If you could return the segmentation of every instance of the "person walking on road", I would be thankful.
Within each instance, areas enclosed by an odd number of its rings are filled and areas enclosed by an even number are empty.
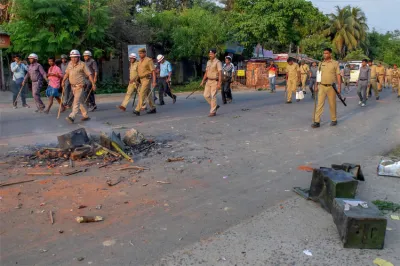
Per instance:
[[[22,102],[22,106],[26,108],[30,108],[30,107],[26,102],[26,86],[22,85],[25,76],[28,70],[28,66],[21,61],[21,56],[19,55],[14,55],[13,60],[14,62],[11,63],[10,67],[12,74],[11,88],[13,95],[13,106],[15,110],[17,107],[17,99],[19,93]]]
[[[206,66],[206,71],[201,82],[200,86],[203,86],[205,82],[204,97],[210,106],[210,110],[209,117],[216,116],[216,113],[219,106],[217,103],[217,89],[221,89],[222,83],[222,63],[216,57],[216,49],[211,49],[209,52],[209,59]]]
[[[32,83],[32,92],[37,108],[38,109],[34,111],[36,112],[43,112],[45,108],[45,106],[42,101],[40,95],[40,90],[42,86],[43,82],[43,79],[47,81],[48,81],[46,73],[43,68],[37,61],[38,61],[38,57],[36,54],[32,53],[28,57],[30,64],[28,68],[27,74],[25,76],[22,86],[24,86],[28,79],[29,78],[31,79]]]
[[[65,83],[68,78],[72,89],[74,99],[71,114],[65,119],[70,123],[74,123],[77,114],[80,109],[81,112],[83,117],[82,117],[81,121],[86,121],[90,120],[87,110],[85,106],[85,96],[83,91],[86,82],[86,78],[88,78],[92,84],[93,91],[97,90],[96,89],[96,85],[94,81],[92,73],[84,62],[80,61],[80,52],[77,50],[72,50],[70,53],[71,62],[69,63],[65,73],[62,83],[63,90],[65,87]]]
[[[386,71],[384,67],[380,61],[378,65],[376,68],[377,75],[378,87],[378,91],[381,92],[384,86]]]
[[[177,96],[172,94],[170,88],[171,84],[172,70],[172,66],[170,62],[166,60],[164,56],[160,54],[157,57],[157,62],[159,63],[160,71],[160,76],[158,80],[159,93],[159,97],[160,105],[164,105],[165,104],[164,99],[164,93],[166,94],[173,99],[173,103],[177,102],[176,101]]]
[[[315,93],[317,84],[317,81],[316,81],[318,69],[317,64],[316,62],[313,62],[311,67],[310,70],[309,76],[310,76],[309,88],[312,94],[312,99],[316,98],[315,97]]]
[[[235,69],[233,64],[231,63],[232,59],[229,55],[225,57],[225,62],[222,68],[223,75],[222,76],[223,81],[222,86],[221,92],[223,104],[231,103],[232,102],[232,98],[231,83],[234,82]]]
[[[358,94],[360,100],[359,102],[359,106],[360,104],[363,108],[366,104],[367,98],[367,89],[370,84],[370,73],[371,71],[367,64],[368,60],[363,58],[362,62],[362,66],[360,67],[360,71],[359,76],[357,82],[357,96]]]
[[[48,64],[50,65],[47,76],[49,81],[48,82],[48,87],[46,90],[46,95],[49,99],[49,103],[47,108],[48,109],[44,110],[44,113],[48,114],[53,104],[54,97],[57,101],[61,106],[61,112],[65,112],[65,108],[62,102],[62,99],[60,99],[59,90],[61,85],[61,81],[63,77],[63,75],[61,69],[56,65],[55,64],[55,58],[51,56],[48,60]]]
[[[396,91],[397,89],[397,94],[398,94],[397,98],[400,98],[400,70],[398,68],[397,64],[395,64],[393,65],[392,78],[392,87],[393,91]]]
[[[95,84],[97,83],[98,73],[98,67],[96,62],[92,57],[92,53],[89,51],[85,51],[83,55],[85,62],[86,65],[92,74],[92,78],[93,78]],[[97,107],[95,100],[95,92],[92,88],[92,84],[89,79],[86,79],[85,98],[88,98],[88,103],[87,103],[89,107],[91,112],[96,111]]]
[[[129,55],[130,64],[129,71],[130,74],[129,79],[129,83],[126,94],[122,103],[118,106],[116,107],[123,111],[126,111],[127,104],[128,104],[132,96],[136,91],[137,94],[138,86],[138,67],[137,56],[134,52]]]
[[[270,88],[270,92],[273,93],[277,92],[276,91],[275,84],[276,86],[276,78],[278,75],[278,69],[276,65],[275,65],[273,60],[271,60],[269,65],[266,70],[268,74]]]
[[[348,93],[350,89],[350,72],[351,74],[350,66],[347,64],[344,69],[343,72],[343,76],[344,90],[347,94]]]
[[[393,69],[390,67],[388,67],[386,71],[385,80],[385,88],[393,89],[392,88],[392,84],[393,74],[392,76]]]
[[[314,123],[312,124],[312,128],[320,128],[320,122],[323,111],[326,98],[327,96],[329,105],[331,121],[331,126],[337,126],[336,97],[336,93],[334,88],[335,84],[333,83],[337,82],[337,90],[340,95],[341,89],[341,79],[339,63],[332,59],[332,48],[325,48],[323,55],[324,59],[319,65],[319,71],[321,71],[321,80],[317,89],[318,91],[318,101],[316,110]]]
[[[301,87],[304,94],[306,94],[306,88],[308,77],[310,70],[309,66],[302,59],[300,67],[301,81]]]
[[[379,100],[379,91],[377,87],[377,77],[378,79],[377,72],[377,66],[375,65],[373,65],[373,61],[369,59],[368,63],[370,70],[370,85],[368,88],[367,98],[370,97],[371,97],[371,87],[374,91],[374,95],[375,93],[376,100]]]
[[[294,62],[292,58],[288,58],[287,61],[288,65],[286,67],[286,74],[287,94],[287,99],[286,103],[291,105],[292,101],[292,94],[297,91],[297,86],[300,82],[300,73],[299,66],[298,64]]]
[[[67,109],[71,108],[73,100],[73,95],[70,84],[68,78],[65,82],[64,95],[64,100],[63,98],[65,108],[67,108]],[[61,66],[60,66],[62,73],[63,77],[65,75],[67,67],[68,67],[68,59],[67,55],[63,54],[61,56]]]
[[[152,59],[146,56],[146,49],[141,47],[138,51],[140,59],[138,63],[138,75],[141,85],[139,91],[139,100],[135,110],[133,113],[137,116],[140,116],[140,112],[144,102],[148,103],[151,109],[146,113],[151,114],[156,113],[156,107],[153,101],[152,93],[151,88],[156,86],[156,76],[154,64]]]

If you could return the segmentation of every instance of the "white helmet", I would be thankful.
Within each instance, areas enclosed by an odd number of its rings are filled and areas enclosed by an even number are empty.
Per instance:
[[[137,56],[135,53],[131,53],[129,56],[129,58],[135,58],[136,60]]]
[[[71,50],[70,55],[70,57],[80,57],[80,52],[77,50]]]
[[[165,57],[161,54],[160,54],[157,56],[157,60],[159,64],[164,58]]]
[[[34,59],[38,60],[38,58],[37,54],[33,53],[31,53],[28,57],[28,59]]]
[[[83,56],[88,56],[92,57],[92,53],[90,51],[86,50],[83,54]]]

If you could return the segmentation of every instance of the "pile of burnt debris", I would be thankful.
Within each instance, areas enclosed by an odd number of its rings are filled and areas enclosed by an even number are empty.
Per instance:
[[[151,139],[146,139],[143,134],[134,129],[127,130],[122,138],[120,133],[111,132],[107,134],[102,132],[100,135],[88,135],[84,127],[59,136],[58,137],[58,145],[38,145],[26,147],[15,151],[14,157],[18,158],[24,166],[29,167],[44,166],[48,168],[52,168],[63,165],[68,165],[73,168],[76,161],[86,161],[85,165],[87,166],[96,164],[104,167],[119,161],[125,160],[130,162],[134,162],[133,157],[143,157],[147,156],[152,152],[161,153],[160,148],[171,147],[164,142],[158,143]]]

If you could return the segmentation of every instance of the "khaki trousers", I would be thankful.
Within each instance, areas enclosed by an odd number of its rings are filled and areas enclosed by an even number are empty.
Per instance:
[[[306,91],[306,84],[308,75],[306,74],[301,74],[301,78],[302,90],[305,91]]]
[[[392,83],[392,76],[386,76],[386,85],[387,87],[391,87]]]
[[[151,80],[149,79],[144,79],[146,78],[142,79],[141,80],[141,85],[139,91],[139,101],[137,105],[135,110],[138,112],[140,112],[144,102],[148,102],[149,105],[151,110],[155,109],[156,107],[153,101],[153,96],[151,95],[149,95],[151,91],[151,83],[150,85]]]
[[[378,78],[378,90],[379,92],[382,91],[382,87],[384,86],[384,77],[383,75],[379,75]]]
[[[368,89],[368,93],[367,93],[370,97],[371,95],[371,87],[374,91],[375,97],[378,97],[379,96],[379,92],[377,88],[377,82],[376,78],[371,78],[370,81],[370,85]]]
[[[88,117],[87,109],[86,109],[84,101],[85,101],[85,99],[83,89],[83,85],[71,85],[73,96],[74,94],[74,98],[72,107],[72,111],[70,115],[69,116],[70,118],[75,119],[76,114],[77,115],[79,109],[81,112],[83,117]]]
[[[217,89],[218,81],[214,80],[207,80],[204,91],[204,97],[210,106],[210,113],[216,113],[217,107]]]
[[[297,90],[297,81],[298,83],[297,79],[290,79],[288,80],[287,81],[287,100],[288,102],[292,101],[292,93],[295,93]]]
[[[331,121],[337,121],[336,112],[336,93],[333,88],[332,86],[325,86],[320,84],[319,86],[318,95],[318,102],[316,110],[315,119],[315,123],[320,123],[321,117],[322,116],[326,97],[328,97],[329,108],[330,110]]]
[[[126,107],[128,104],[132,96],[136,90],[136,84],[134,83],[132,83],[128,85],[127,91],[123,101],[121,105],[122,106],[126,108]]]
[[[397,89],[398,96],[400,96],[400,84],[398,80],[395,80],[392,84],[392,89],[394,93],[396,90]]]

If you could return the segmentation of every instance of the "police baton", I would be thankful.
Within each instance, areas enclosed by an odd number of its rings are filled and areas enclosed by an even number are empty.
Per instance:
[[[23,85],[21,85],[21,87],[15,101],[13,104],[15,105],[13,106],[16,106],[18,99],[18,98],[20,95],[25,84]]]

